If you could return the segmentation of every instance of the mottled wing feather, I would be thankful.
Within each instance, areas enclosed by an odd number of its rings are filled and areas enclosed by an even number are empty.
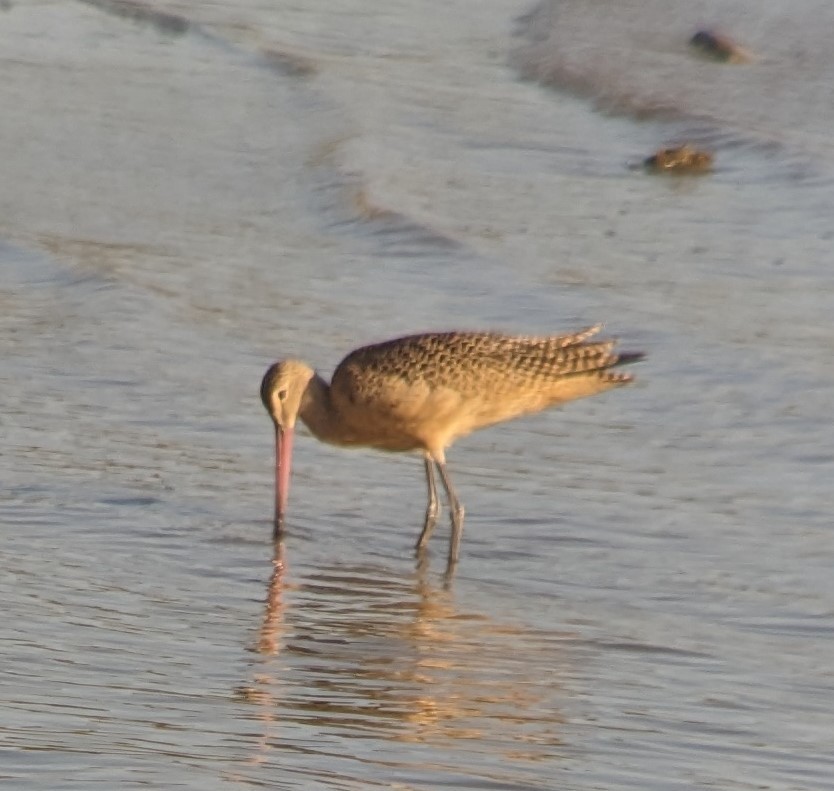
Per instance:
[[[583,342],[601,329],[597,326],[576,334],[552,337],[508,336],[495,333],[463,332],[437,333],[410,336],[358,349],[347,356],[337,368],[333,378],[334,386],[341,384],[342,379],[349,380],[357,396],[367,391],[369,395],[379,388],[386,389],[393,378],[409,385],[424,382],[430,386],[453,387],[463,393],[470,393],[486,387],[518,387],[536,380],[549,381],[565,376],[605,368],[617,362],[613,352],[614,340],[590,344]]]
[[[585,342],[600,330],[600,325],[573,334],[553,337],[509,336],[496,333],[466,332],[432,333],[405,337],[358,349],[347,356],[338,366],[333,376],[331,391],[335,404],[346,420],[362,421],[362,430],[390,437],[399,432],[403,436],[389,445],[406,446],[411,436],[418,445],[448,444],[452,439],[479,427],[538,410],[548,405],[590,395],[629,381],[628,375],[610,373],[607,369],[618,362],[613,340],[591,343]]]

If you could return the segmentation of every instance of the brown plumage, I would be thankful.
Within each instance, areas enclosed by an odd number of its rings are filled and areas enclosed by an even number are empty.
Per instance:
[[[598,325],[574,334],[549,337],[511,336],[489,332],[450,332],[413,335],[354,350],[336,367],[330,386],[302,361],[290,360],[275,363],[267,371],[261,384],[261,398],[276,427],[276,538],[282,529],[288,490],[293,431],[298,416],[321,441],[344,446],[367,446],[392,451],[421,451],[424,457],[429,497],[425,523],[416,547],[422,550],[430,536],[437,518],[438,504],[433,470],[436,465],[448,497],[453,527],[448,560],[450,571],[458,560],[463,511],[446,471],[445,450],[458,438],[486,426],[626,384],[633,377],[608,369],[642,359],[643,353],[615,353],[615,340],[588,342],[602,327]]]

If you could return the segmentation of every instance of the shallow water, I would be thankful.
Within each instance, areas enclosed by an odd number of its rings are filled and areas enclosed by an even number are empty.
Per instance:
[[[596,3],[446,3],[428,10],[405,3],[140,3],[58,1],[4,4],[0,196],[0,388],[3,392],[0,515],[3,533],[0,780],[19,789],[201,788],[828,789],[834,766],[832,475],[831,244],[830,48],[816,45],[832,12],[822,3],[629,4],[601,15]],[[472,436],[450,451],[450,469],[467,510],[461,565],[451,586],[443,584],[446,530],[438,528],[426,567],[412,558],[425,498],[420,459],[338,450],[298,437],[287,540],[275,559],[270,542],[272,439],[256,390],[265,366],[280,355],[302,355],[327,375],[346,351],[361,343],[428,328],[491,327],[537,332],[569,330],[601,320],[628,347],[648,350],[635,386]],[[698,179],[654,178],[629,166],[663,144],[685,138],[715,148],[716,171]],[[745,67],[704,62],[685,47],[694,27],[715,23],[758,55]]]

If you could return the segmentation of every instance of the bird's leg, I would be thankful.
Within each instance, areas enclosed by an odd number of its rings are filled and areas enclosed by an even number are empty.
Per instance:
[[[425,457],[425,467],[428,490],[428,501],[424,525],[423,529],[419,537],[415,548],[418,552],[424,549],[435,527],[439,508],[433,466],[433,461],[431,457],[427,455]]]
[[[460,544],[461,540],[464,514],[464,509],[457,497],[447,472],[445,461],[437,460],[436,464],[448,498],[452,528],[447,568],[447,574],[451,572],[458,561]]]

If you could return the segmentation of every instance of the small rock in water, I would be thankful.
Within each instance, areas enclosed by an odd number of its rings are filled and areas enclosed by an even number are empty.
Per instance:
[[[656,153],[644,160],[644,167],[657,172],[703,173],[711,169],[713,161],[713,154],[695,148],[687,144],[679,146],[660,149]]]
[[[702,30],[695,33],[690,41],[690,45],[706,56],[718,61],[733,63],[749,63],[753,59],[751,53],[742,47],[730,37],[719,32],[707,30]]]

